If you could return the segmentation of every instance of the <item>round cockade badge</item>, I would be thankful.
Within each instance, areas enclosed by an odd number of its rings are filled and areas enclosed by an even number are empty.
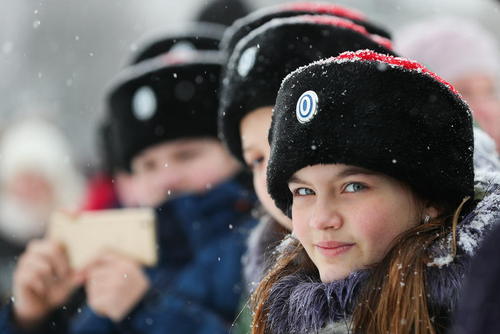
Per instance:
[[[196,49],[196,47],[191,43],[187,41],[176,42],[170,49],[169,52],[188,52],[195,51]]]
[[[296,116],[299,122],[303,124],[309,122],[314,118],[318,111],[318,96],[314,91],[310,90],[303,93],[300,97],[297,102],[296,109]]]
[[[156,112],[157,106],[157,102],[155,94],[152,88],[147,86],[143,86],[136,91],[133,97],[132,104],[132,111],[134,115],[138,120],[143,121],[149,120],[153,117]]]
[[[258,51],[258,47],[256,45],[245,50],[242,54],[240,58],[237,66],[237,70],[238,74],[242,77],[246,77],[255,64],[256,56]]]

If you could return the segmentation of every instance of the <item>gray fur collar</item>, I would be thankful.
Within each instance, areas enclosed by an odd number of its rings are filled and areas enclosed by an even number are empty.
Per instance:
[[[322,333],[327,327],[345,324],[344,328],[349,327],[349,319],[356,301],[357,292],[369,276],[369,270],[363,270],[352,274],[343,280],[326,283],[320,282],[318,278],[301,273],[285,277],[276,283],[271,292],[268,305],[268,324],[273,334],[298,333]],[[464,276],[467,272],[470,260],[484,237],[500,219],[500,177],[495,173],[480,170],[476,174],[476,193],[479,201],[473,210],[462,219],[458,232],[458,255],[453,259],[449,254],[449,243],[451,236],[440,241],[433,247],[433,251],[436,255],[434,266],[428,266],[427,277],[430,308],[441,314],[447,315],[454,310],[461,290]],[[289,237],[281,248],[286,252],[286,243],[291,241]]]

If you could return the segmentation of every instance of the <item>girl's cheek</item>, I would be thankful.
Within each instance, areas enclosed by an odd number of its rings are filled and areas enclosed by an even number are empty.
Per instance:
[[[307,219],[303,212],[300,213],[296,210],[292,212],[292,226],[294,235],[300,240],[304,240],[306,236],[307,236],[309,231],[309,227]]]
[[[376,261],[380,260],[384,255],[388,249],[387,249],[392,241],[398,234],[393,227],[390,221],[390,214],[391,213],[379,210],[366,210],[362,213],[358,213],[353,222],[353,228],[359,243],[361,243],[361,247],[367,251],[370,258]]]

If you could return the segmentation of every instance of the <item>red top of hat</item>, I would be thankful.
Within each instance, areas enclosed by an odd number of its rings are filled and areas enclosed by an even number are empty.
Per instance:
[[[296,2],[298,3],[284,4],[282,8],[295,11],[307,11],[314,12],[320,14],[325,14],[339,16],[351,19],[358,20],[366,20],[366,16],[362,13],[358,11],[340,6],[326,3],[304,2]]]
[[[433,78],[446,86],[454,93],[459,96],[461,96],[456,89],[448,82],[433,72],[429,70],[421,64],[415,61],[404,58],[385,55],[369,50],[358,50],[360,51],[352,52],[350,51],[342,53],[336,57],[331,58],[337,61],[341,61],[345,60],[349,61],[376,61],[388,64],[388,65],[393,66],[401,67],[408,70],[420,73],[423,73]]]

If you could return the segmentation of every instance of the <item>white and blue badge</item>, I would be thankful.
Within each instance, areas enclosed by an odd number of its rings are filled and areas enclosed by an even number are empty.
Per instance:
[[[256,56],[258,51],[258,47],[256,45],[245,50],[242,54],[240,58],[237,66],[237,70],[238,74],[242,77],[246,77],[255,64]]]
[[[152,88],[147,86],[143,86],[136,91],[133,97],[132,104],[132,111],[134,115],[138,120],[143,121],[149,120],[153,117],[156,112],[157,108],[157,102],[155,94]]]
[[[318,111],[318,96],[314,91],[310,90],[303,93],[300,97],[297,102],[296,109],[296,116],[299,122],[303,124],[309,122],[314,118]]]
[[[188,52],[195,51],[196,49],[196,47],[191,43],[187,41],[176,42],[170,49],[169,52]]]

